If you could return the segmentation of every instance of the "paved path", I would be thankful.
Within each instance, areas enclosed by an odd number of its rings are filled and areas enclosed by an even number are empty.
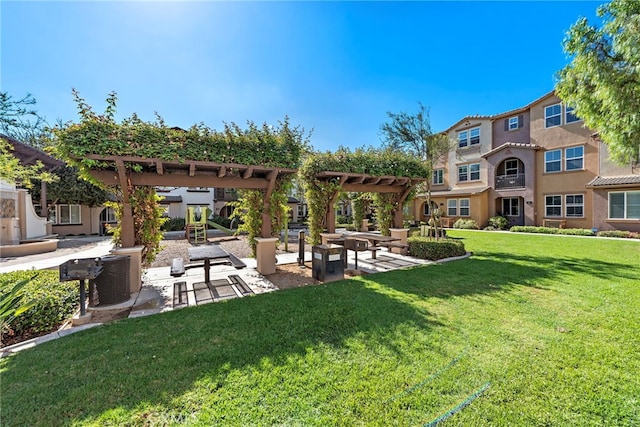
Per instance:
[[[36,270],[57,268],[61,264],[71,259],[82,258],[93,258],[108,255],[113,247],[113,244],[110,237],[87,237],[85,238],[76,238],[59,241],[59,249],[53,252],[10,258],[0,258],[0,273],[4,273],[14,271],[36,269]]]

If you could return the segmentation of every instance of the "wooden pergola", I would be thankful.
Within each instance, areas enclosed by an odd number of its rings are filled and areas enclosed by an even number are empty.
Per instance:
[[[339,180],[340,188],[331,195],[329,208],[325,216],[326,224],[328,233],[335,233],[335,212],[333,208],[338,196],[341,191],[356,192],[389,193],[394,193],[398,194],[397,205],[394,211],[393,225],[397,228],[401,228],[403,223],[402,205],[413,188],[420,182],[428,180],[428,178],[418,178],[387,176],[376,176],[365,174],[361,174],[325,171],[315,176],[317,180],[322,181]]]
[[[295,174],[298,170],[285,168],[200,161],[168,161],[155,158],[149,158],[126,156],[110,156],[88,155],[84,158],[104,162],[111,165],[105,169],[91,169],[90,174],[99,181],[108,186],[119,186],[123,191],[123,214],[121,222],[122,231],[121,238],[123,247],[134,247],[134,227],[132,207],[127,190],[130,186],[166,186],[231,188],[263,190],[264,208],[262,214],[262,222],[261,237],[271,237],[271,221],[269,213],[270,199],[278,177],[285,175]]]

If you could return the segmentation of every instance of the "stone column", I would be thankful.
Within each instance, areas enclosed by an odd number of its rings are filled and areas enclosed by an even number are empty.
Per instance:
[[[257,243],[256,252],[257,270],[260,274],[265,275],[274,274],[276,271],[276,254],[275,256],[277,238],[269,237],[271,238],[256,238]]]
[[[391,237],[397,238],[401,239],[393,242],[398,243],[408,245],[408,238],[409,228],[391,228],[390,231]],[[390,252],[399,254],[406,255],[408,251],[406,248],[398,248],[390,247]]]
[[[111,249],[111,254],[118,256],[130,256],[129,275],[130,293],[139,292],[142,285],[142,252],[145,246],[136,246],[132,247],[122,247]]]

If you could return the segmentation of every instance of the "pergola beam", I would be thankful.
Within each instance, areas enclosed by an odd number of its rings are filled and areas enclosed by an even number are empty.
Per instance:
[[[278,176],[295,174],[297,169],[273,168],[257,165],[248,165],[195,161],[163,161],[157,158],[151,159],[128,156],[110,156],[90,155],[85,158],[107,162],[112,162],[112,167],[105,169],[94,169],[89,172],[93,177],[108,186],[121,186],[123,196],[122,239],[122,247],[132,247],[134,243],[134,228],[131,204],[127,190],[129,186],[166,186],[252,189],[264,191],[264,201],[263,220],[261,236],[270,238],[271,232],[271,221],[269,213],[270,199]],[[137,172],[131,172],[133,166],[137,166]]]

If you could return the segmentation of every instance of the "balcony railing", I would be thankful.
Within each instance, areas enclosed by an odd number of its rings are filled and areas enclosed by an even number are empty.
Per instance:
[[[497,189],[502,189],[525,188],[525,174],[513,174],[515,175],[510,175],[496,176],[496,180],[495,187]]]

